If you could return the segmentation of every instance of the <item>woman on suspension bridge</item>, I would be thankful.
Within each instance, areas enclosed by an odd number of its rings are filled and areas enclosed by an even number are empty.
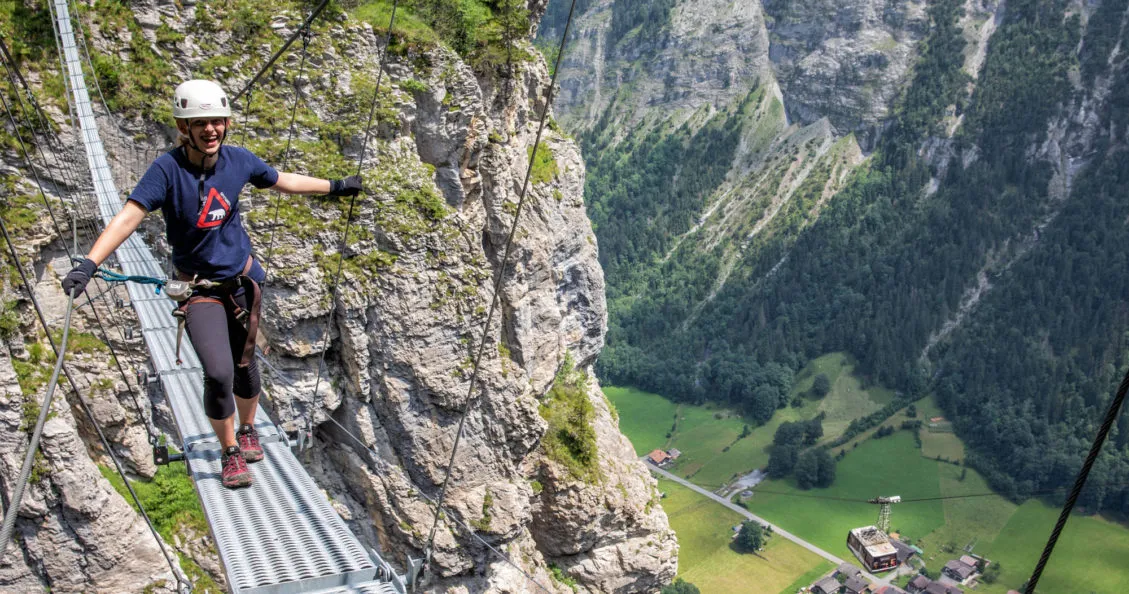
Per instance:
[[[173,114],[179,135],[177,147],[157,158],[150,166],[123,207],[98,238],[87,257],[69,272],[62,283],[66,293],[75,288],[80,295],[100,264],[132,234],[149,212],[161,209],[178,279],[195,282],[192,296],[180,306],[187,331],[204,370],[204,410],[222,446],[222,484],[231,488],[250,486],[252,480],[247,463],[262,460],[263,453],[254,424],[260,390],[260,378],[254,355],[259,313],[259,285],[265,278],[265,271],[251,253],[251,241],[239,217],[239,194],[247,183],[289,194],[327,194],[333,196],[355,196],[362,189],[359,175],[333,181],[277,171],[246,149],[223,145],[230,125],[231,110],[226,94],[217,83],[205,80],[189,80],[175,88]],[[236,431],[235,413],[240,424]]]

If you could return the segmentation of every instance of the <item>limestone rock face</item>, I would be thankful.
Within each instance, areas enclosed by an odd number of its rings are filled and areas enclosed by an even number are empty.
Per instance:
[[[533,150],[550,78],[540,59],[515,62],[513,80],[500,69],[475,67],[448,49],[421,46],[389,56],[383,77],[377,121],[369,139],[355,120],[369,108],[384,40],[371,26],[340,17],[311,45],[310,71],[296,83],[305,111],[295,135],[306,144],[322,139],[320,126],[334,123],[345,163],[364,156],[365,191],[352,206],[345,200],[290,198],[297,212],[273,238],[268,194],[244,192],[241,213],[260,258],[273,249],[264,301],[264,326],[271,348],[264,373],[269,405],[282,424],[312,422],[317,444],[302,460],[334,505],[362,539],[400,568],[427,551],[439,493],[446,480],[446,493],[432,548],[432,591],[533,592],[540,586],[564,594],[574,590],[553,580],[547,566],[554,562],[588,592],[653,590],[673,579],[678,546],[654,495],[654,483],[623,437],[593,380],[586,391],[597,412],[592,423],[603,481],[590,484],[571,479],[540,448],[547,425],[538,408],[566,359],[589,371],[604,344],[607,316],[598,248],[583,202],[584,165],[575,142],[554,127],[545,127],[536,156]],[[176,586],[145,524],[100,476],[92,458],[103,461],[90,429],[62,401],[42,443],[49,472],[25,499],[19,527],[23,546],[0,567],[0,588],[116,592]],[[143,398],[139,414],[103,356],[76,357],[71,366],[90,392],[94,415],[134,475],[153,476],[143,424],[148,416],[175,440],[167,410]],[[213,54],[201,48],[230,45],[230,31],[201,32],[197,22],[209,7],[147,0],[133,5],[142,36],[185,79]],[[137,180],[150,158],[174,140],[169,124],[120,113],[100,122],[122,190]],[[6,429],[0,443],[0,471],[11,477],[27,435],[19,430],[21,395],[8,370],[0,369],[7,395],[0,406]],[[56,283],[67,268],[49,234],[28,243],[43,272],[38,293],[54,320],[63,312]],[[285,131],[252,117],[244,120],[249,148],[272,151]],[[104,32],[91,25],[91,50],[128,56],[129,32]],[[206,569],[217,570],[197,535],[178,533],[172,544]],[[128,369],[142,364],[146,355],[138,336],[111,338]],[[291,83],[280,75],[265,78],[255,100],[290,101]],[[231,93],[252,75],[241,55],[218,72]],[[287,169],[305,173],[320,165],[326,156],[308,149],[294,155]],[[63,145],[76,148],[59,158],[82,164],[81,142],[62,124]],[[296,15],[278,14],[270,29],[281,38],[293,31]],[[333,287],[345,220],[352,210],[340,283]],[[159,254],[166,251],[159,222],[143,229]],[[547,3],[530,1],[531,29]],[[79,316],[75,328],[94,331],[94,319]],[[157,31],[176,32],[176,41],[160,41]],[[548,525],[537,517],[558,517],[562,525]],[[267,57],[270,47],[247,49]],[[521,190],[534,161],[524,200]],[[481,366],[472,366],[481,347]]]
[[[586,12],[575,16],[559,79],[561,87],[558,109],[573,130],[592,126],[613,105],[617,113],[629,114],[628,122],[635,123],[649,114],[685,113],[684,118],[704,104],[719,108],[743,97],[761,78],[772,75],[768,59],[769,40],[760,3],[708,0],[679,2],[672,8],[669,27],[654,35],[630,34],[621,39],[611,39],[612,0],[594,0]],[[559,37],[547,40],[559,44]]]
[[[879,132],[876,128],[888,113],[893,99],[906,79],[917,56],[917,44],[928,31],[927,5],[922,1],[898,2],[883,0],[870,0],[790,2],[786,0],[763,0],[771,42],[770,56],[783,90],[789,115],[800,122],[810,123],[826,116],[841,134],[855,132],[865,147],[872,146]]]
[[[359,528],[395,559],[423,555],[435,516],[432,502],[446,476],[463,408],[474,398],[453,463],[433,552],[435,587],[522,593],[533,588],[521,571],[555,588],[545,565],[554,561],[589,591],[640,591],[669,582],[676,569],[674,537],[659,506],[651,504],[654,484],[612,421],[594,382],[588,395],[603,411],[593,425],[607,481],[591,486],[564,477],[538,446],[547,426],[537,408],[566,358],[590,368],[603,344],[606,322],[603,276],[582,196],[584,166],[574,142],[547,128],[540,143],[552,164],[538,163],[523,201],[521,196],[549,78],[543,64],[523,64],[515,81],[496,80],[473,71],[446,49],[426,53],[427,70],[396,62],[387,69],[394,85],[414,77],[428,87],[397,95],[400,120],[380,142],[371,167],[394,169],[397,181],[375,180],[373,193],[358,204],[357,236],[373,238],[356,252],[380,249],[393,261],[373,276],[345,275],[332,321],[326,375],[313,395],[329,299],[321,272],[291,265],[311,256],[315,244],[287,238],[281,268],[295,273],[278,281],[283,289],[266,293],[276,365],[291,377],[271,387],[280,416],[304,414],[314,417],[326,447],[314,454],[316,474],[340,507],[372,529]],[[404,188],[433,195],[439,206],[425,215],[402,208]],[[562,527],[538,520],[558,514],[569,519],[576,532],[559,539]],[[515,214],[519,217],[504,272],[501,267]],[[483,356],[472,392],[473,360],[481,345]],[[493,554],[479,539],[510,553],[508,562]],[[490,302],[500,274],[503,282],[497,304]],[[370,451],[362,450],[337,424],[358,437]],[[357,65],[372,57],[354,54]]]
[[[34,473],[19,510],[15,537],[0,568],[0,591],[34,591],[50,587],[53,592],[115,592],[138,591],[148,587],[155,591],[174,592],[176,583],[156,541],[141,519],[99,473],[75,427],[75,421],[59,389],[51,413],[44,427],[40,444],[39,471]],[[6,477],[17,477],[28,445],[27,421],[23,404],[38,395],[21,396],[9,355],[5,353],[0,362],[0,471]],[[5,489],[10,497],[15,486],[6,480]]]

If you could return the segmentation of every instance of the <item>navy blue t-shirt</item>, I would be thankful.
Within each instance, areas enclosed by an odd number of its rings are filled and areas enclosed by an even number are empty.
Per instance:
[[[242,272],[251,251],[250,239],[241,222],[238,206],[239,193],[248,182],[261,189],[274,186],[278,179],[278,173],[251,152],[239,147],[222,146],[214,168],[202,172],[198,166],[189,162],[183,149],[179,147],[157,158],[148,169],[129,197],[150,212],[161,208],[166,224],[167,238],[173,250],[173,263],[180,272],[218,281],[237,276]],[[265,273],[256,261],[249,275],[258,282],[264,281]]]

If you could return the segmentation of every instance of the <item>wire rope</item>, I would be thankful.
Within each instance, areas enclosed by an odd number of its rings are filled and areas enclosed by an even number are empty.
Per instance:
[[[350,199],[346,221],[338,254],[338,260],[333,282],[329,293],[331,305],[326,321],[323,342],[319,358],[314,388],[312,393],[316,395],[320,386],[325,359],[331,336],[331,325],[336,314],[337,306],[337,293],[346,252],[348,245],[348,235],[352,222],[357,195],[352,195]],[[380,88],[388,54],[399,0],[393,0],[389,25],[381,58],[372,102],[360,153],[358,157],[357,176],[362,172],[370,134],[380,94]]]
[[[129,481],[110,443],[102,431],[87,402],[70,373],[61,365],[64,349],[57,346],[38,300],[26,276],[22,262],[4,222],[0,217],[0,229],[13,260],[13,265],[17,270],[35,310],[39,321],[58,360],[59,368],[67,379],[73,392],[77,397],[89,421],[96,431],[107,454],[113,462],[116,469],[148,527],[178,583],[191,589],[191,585],[181,573],[166,549],[143,505]],[[18,511],[18,506],[9,505],[8,513],[14,516]],[[68,320],[73,302],[73,296],[68,303]],[[40,415],[48,408],[42,406]],[[4,555],[4,549],[0,549],[0,556]]]
[[[268,61],[252,78],[244,87],[231,98],[232,103],[237,101],[254,86],[259,79],[277,60],[298,37],[302,29],[309,26],[328,4],[330,0],[323,0],[320,4],[312,10],[302,24],[272,56]]]
[[[473,538],[482,544],[504,561],[518,571],[532,583],[544,591],[552,593],[552,591],[533,577],[523,568],[519,566],[510,558],[477,534],[470,526],[452,514],[444,514],[444,519],[452,522],[463,528]],[[372,454],[372,459],[376,465],[381,467],[379,471],[386,476],[391,476],[379,455],[372,447],[367,445],[347,428],[330,415],[326,417],[368,453]],[[415,485],[409,481],[409,488],[416,494],[431,504],[436,504],[435,500],[427,495]]]
[[[489,331],[489,327],[498,304],[506,275],[506,269],[512,249],[513,241],[527,196],[527,191],[548,115],[551,109],[557,77],[560,71],[560,63],[564,53],[568,35],[575,8],[575,0],[572,0],[547,93],[545,106],[541,115],[530,158],[521,189],[513,222],[506,240],[502,258],[489,309],[475,357],[464,408],[461,414],[450,458],[447,464],[436,507],[435,518],[429,533],[424,566],[425,570],[429,567],[441,509],[450,482],[451,474],[463,433],[468,413],[476,403],[475,388],[482,358],[485,352]]]
[[[110,340],[101,315],[98,311],[93,301],[93,297],[88,293],[86,299],[100,331],[102,341],[110,351],[111,357],[125,384],[139,415],[139,420],[143,421],[149,442],[154,445],[159,441],[151,421],[146,421],[147,416],[139,401],[127,374],[121,364],[121,358]],[[78,247],[77,234],[75,238],[75,251],[69,248],[53,212],[46,198],[42,182],[36,174],[35,179],[37,186],[55,226],[56,231],[69,258],[73,259]],[[7,49],[0,40],[0,48],[5,59],[5,69],[9,76],[9,80],[14,85],[12,78],[12,73],[18,73]],[[25,126],[32,130],[33,136],[37,136],[33,126],[20,97],[20,104]],[[34,173],[34,167],[27,153],[27,149],[20,137],[20,143],[25,155],[29,169]],[[36,148],[45,169],[49,171],[45,155],[37,143]],[[27,84],[20,75],[19,79],[25,92],[30,95],[29,103],[34,96]],[[10,120],[16,126],[11,110],[0,95]],[[107,304],[108,308],[112,315],[116,314],[117,310]],[[119,320],[119,330],[124,341],[125,335]],[[105,292],[98,295],[106,302]],[[71,221],[77,223],[79,217],[73,216]],[[44,138],[51,137],[44,131]],[[87,218],[87,226],[92,225]],[[41,128],[45,124],[41,121]]]
[[[282,170],[288,168],[296,120],[296,114],[300,96],[298,87],[303,75],[308,56],[308,50],[311,40],[312,32],[307,22],[304,29],[302,49],[300,64],[297,74],[294,79],[294,98],[292,106],[286,145],[283,155]],[[274,207],[266,260],[264,266],[264,274],[268,273],[271,267],[275,240],[277,233],[279,211],[283,198],[280,192],[275,192]]]
[[[1025,594],[1034,594],[1036,587],[1057,543],[1059,537],[1067,521],[1088,478],[1090,472],[1114,423],[1117,419],[1129,389],[1129,371],[1127,371],[1109,407],[1089,452],[1077,477],[1036,566],[1025,588]]]
[[[2,527],[0,527],[0,557],[4,556],[14,529],[15,521],[25,489],[29,480],[35,456],[46,420],[49,414],[65,356],[65,351],[69,336],[74,300],[73,290],[68,296],[63,331],[60,343],[61,347],[49,382],[47,393],[41,405],[36,423],[26,451],[8,508],[8,514],[4,517]]]

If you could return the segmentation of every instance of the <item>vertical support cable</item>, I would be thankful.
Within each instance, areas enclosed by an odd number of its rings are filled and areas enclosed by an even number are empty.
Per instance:
[[[434,542],[442,508],[451,478],[451,470],[455,462],[468,414],[476,403],[475,388],[482,358],[483,358],[489,333],[489,326],[498,304],[504,283],[507,265],[512,249],[512,245],[526,198],[529,183],[548,115],[551,108],[558,74],[575,8],[575,0],[572,0],[546,97],[545,107],[541,115],[529,163],[523,182],[513,223],[508,234],[489,310],[475,357],[464,408],[461,414],[453,446],[436,505],[433,523],[429,533],[425,553],[424,571],[428,571],[432,557]]]

